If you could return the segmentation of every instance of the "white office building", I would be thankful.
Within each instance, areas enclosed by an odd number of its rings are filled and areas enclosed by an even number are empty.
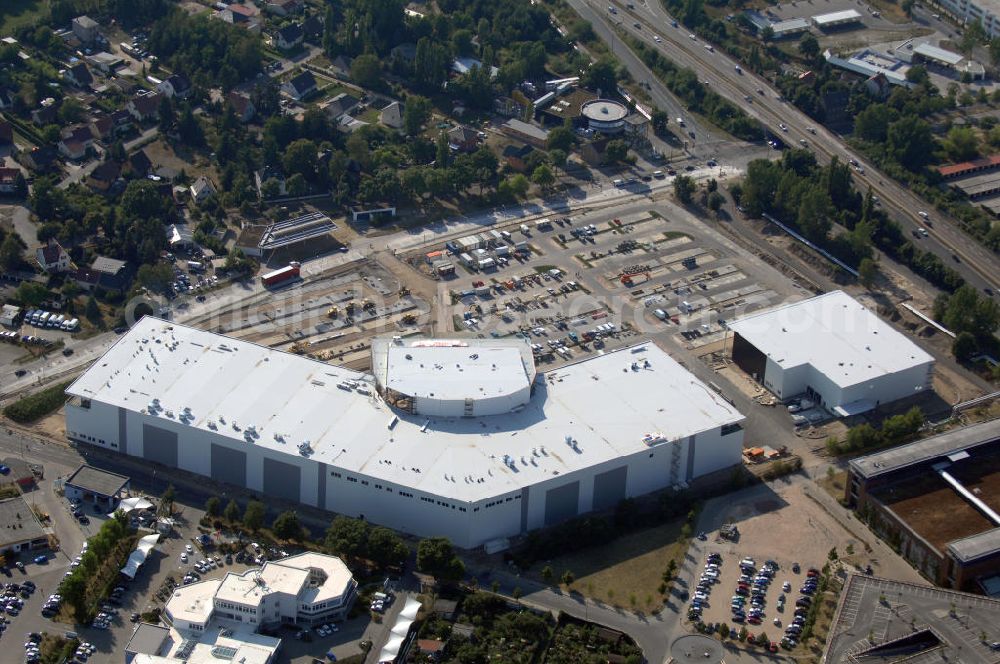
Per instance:
[[[240,574],[231,572],[221,579],[207,580],[176,588],[165,606],[165,617],[172,626],[182,632],[202,632],[215,625],[231,628],[247,628],[254,630],[286,624],[306,626],[345,619],[356,597],[357,584],[349,570],[338,557],[308,552],[279,560],[266,562],[262,568],[253,568]]]
[[[149,317],[139,322],[67,389],[66,424],[68,437],[280,499],[312,505],[420,536],[447,536],[458,546],[469,548],[560,522],[582,513],[614,507],[621,499],[667,488],[681,488],[694,479],[741,463],[743,415],[652,343],[644,343],[537,374],[529,345],[525,340],[463,339],[392,339],[373,343],[372,373],[362,373]]]
[[[989,38],[1000,36],[1000,0],[940,0],[940,6],[960,23],[964,25],[970,22],[980,22]]]
[[[782,400],[806,396],[838,415],[847,416],[862,413],[889,402],[916,395],[931,389],[934,361],[931,356],[844,292],[833,292],[744,317],[728,324],[733,333],[732,357],[739,366]]]

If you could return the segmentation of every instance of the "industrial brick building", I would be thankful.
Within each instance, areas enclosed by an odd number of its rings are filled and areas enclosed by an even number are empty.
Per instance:
[[[954,589],[1000,595],[1000,436],[1000,419],[951,431],[916,442],[858,458],[850,462],[844,498],[871,527],[889,542],[926,577],[939,585]]]

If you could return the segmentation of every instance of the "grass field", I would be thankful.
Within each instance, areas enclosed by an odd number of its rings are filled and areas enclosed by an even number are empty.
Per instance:
[[[653,611],[663,606],[665,596],[658,592],[662,576],[671,557],[681,564],[689,542],[680,538],[682,520],[635,532],[616,539],[604,546],[560,556],[547,563],[552,569],[557,579],[568,569],[577,577],[571,589],[594,599],[613,606],[645,611]],[[531,574],[541,582],[540,570],[546,565],[540,563],[532,567]]]
[[[1,0],[0,5],[0,35],[7,36],[12,35],[15,30],[24,26],[37,23],[39,17],[45,10],[45,3],[41,0]]]

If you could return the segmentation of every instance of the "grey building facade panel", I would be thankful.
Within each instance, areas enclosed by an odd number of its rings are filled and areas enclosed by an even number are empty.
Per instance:
[[[245,452],[231,449],[222,445],[211,444],[211,479],[242,487],[246,487],[247,465],[247,456]]]
[[[628,466],[622,466],[596,475],[594,479],[594,486],[592,508],[595,511],[607,509],[613,507],[626,497]]]
[[[178,437],[176,433],[150,424],[143,424],[143,458],[174,468],[178,467]]]
[[[580,486],[579,480],[556,488],[551,489],[546,492],[545,514],[545,526],[552,525],[564,521],[577,515],[578,511]]]
[[[281,462],[266,456],[263,460],[263,493],[267,495],[292,501],[299,502],[301,494],[301,471],[298,466]]]
[[[328,466],[324,463],[317,463],[317,507],[321,509],[326,509],[326,495],[328,472]]]
[[[688,437],[687,446],[687,464],[685,481],[689,482],[693,479],[694,475],[695,454],[696,448],[696,435],[692,435]]]
[[[526,486],[522,488],[521,495],[521,514],[520,529],[522,533],[527,532],[528,528],[529,505],[530,493],[530,486]]]
[[[127,412],[125,408],[119,406],[118,411],[118,433],[119,451],[124,454],[129,454],[127,434]]]

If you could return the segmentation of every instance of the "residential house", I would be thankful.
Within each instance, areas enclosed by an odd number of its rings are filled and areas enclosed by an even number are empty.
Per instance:
[[[111,53],[103,52],[99,52],[85,58],[89,63],[106,75],[118,69],[126,64],[125,59],[120,56]]]
[[[124,290],[128,284],[128,264],[124,261],[102,256],[97,256],[89,268],[79,268],[75,274],[75,280],[81,287],[89,291],[96,287],[103,288],[107,290]]]
[[[149,175],[153,169],[153,164],[144,150],[140,150],[128,156],[128,164],[134,176],[139,178],[143,178]]]
[[[228,12],[227,16],[223,17],[225,21],[235,24],[243,24],[258,23],[258,18],[259,13],[256,7],[251,4],[250,5],[238,3],[229,4],[227,8],[223,13]]]
[[[13,144],[13,126],[6,120],[0,118],[0,146],[5,146]]]
[[[415,43],[409,42],[405,42],[393,47],[390,51],[390,57],[394,58],[406,63],[411,63],[415,60],[417,47]]]
[[[111,113],[112,127],[114,135],[116,136],[127,133],[133,129],[133,118],[127,109],[120,109]]]
[[[191,95],[193,91],[192,81],[182,74],[173,74],[157,85],[157,90],[170,98],[185,99]]]
[[[84,15],[72,19],[71,28],[74,35],[82,44],[91,44],[96,40],[99,35],[99,24],[89,17]]]
[[[532,145],[538,148],[544,148],[546,144],[548,136],[548,131],[536,125],[513,118],[502,124],[499,130],[504,134],[515,139]]]
[[[334,71],[334,72],[343,77],[349,77],[350,75],[352,59],[343,55],[338,55],[331,63],[331,67]]]
[[[128,104],[127,109],[131,116],[138,122],[144,122],[158,120],[159,105],[164,97],[164,93],[159,92],[140,94],[131,99]]]
[[[381,124],[394,129],[401,129],[403,126],[403,106],[398,102],[394,101],[384,108],[380,113],[379,120]]]
[[[456,57],[452,63],[451,70],[454,74],[461,75],[469,73],[472,69],[477,67],[481,69],[486,66],[481,61],[470,57]],[[499,68],[490,65],[489,69],[491,78],[495,78],[499,72]]]
[[[106,160],[94,168],[87,177],[85,182],[87,186],[96,192],[101,193],[107,193],[118,179],[121,173],[121,167],[115,160]]]
[[[478,148],[479,142],[479,137],[477,131],[467,127],[461,126],[457,126],[447,131],[448,142],[451,149],[463,152],[473,152]]]
[[[317,83],[312,73],[308,71],[302,71],[281,86],[282,91],[294,100],[299,101],[306,97],[317,89]]]
[[[241,122],[246,123],[253,119],[256,111],[255,107],[250,97],[244,94],[233,91],[227,95],[226,100],[236,116]]]
[[[17,194],[19,186],[23,182],[18,178],[21,174],[19,169],[15,168],[0,167],[0,194],[8,195]]]
[[[92,84],[94,79],[86,64],[81,61],[65,70],[63,75],[66,80],[77,87],[82,88],[89,88]]]
[[[199,204],[207,200],[216,194],[216,189],[210,180],[206,176],[201,176],[190,186],[190,194],[195,203]]]
[[[530,145],[525,144],[520,146],[509,145],[503,150],[502,155],[510,168],[518,172],[524,172],[527,168],[527,158],[534,152],[534,148]]]
[[[38,108],[31,111],[32,122],[37,126],[42,127],[48,125],[57,123],[57,108],[55,103],[44,104]]]
[[[292,23],[281,28],[275,33],[275,45],[282,50],[288,50],[300,45],[304,38],[304,32],[301,25],[296,23]]]
[[[93,136],[100,141],[108,142],[114,139],[114,132],[113,121],[109,115],[97,115],[91,119],[90,126]]]
[[[265,11],[280,16],[288,16],[300,12],[304,6],[301,0],[267,0],[265,7]]]
[[[286,181],[282,173],[267,165],[263,170],[255,171],[254,175],[256,188],[259,198],[263,200],[265,198],[263,188],[264,183],[270,180],[274,180],[278,183],[277,196],[283,196],[287,195]]]
[[[8,327],[17,327],[20,323],[22,312],[22,308],[11,304],[4,304],[0,313],[0,325]]]
[[[302,25],[305,40],[318,44],[322,38],[324,31],[324,25],[323,21],[318,14],[313,14],[306,18]]]
[[[85,125],[80,125],[69,129],[63,130],[60,141],[58,145],[59,152],[68,159],[73,160],[77,160],[84,157],[88,149],[93,147],[93,135],[89,126]]]
[[[342,117],[350,113],[359,103],[358,99],[346,93],[340,93],[332,98],[320,107],[333,122],[339,122]]]
[[[502,116],[512,118],[524,118],[526,111],[526,106],[510,97],[500,97],[495,100],[494,105],[494,111]]]
[[[72,263],[69,255],[56,239],[52,238],[46,243],[36,248],[36,259],[40,268],[47,273],[66,272],[72,269]]]
[[[891,86],[887,78],[884,73],[879,72],[868,78],[864,84],[865,89],[874,99],[883,100],[887,98],[891,92]]]
[[[582,159],[590,166],[598,166],[603,165],[604,159],[604,155],[607,145],[612,139],[607,136],[603,136],[595,140],[587,142],[579,147],[578,151]]]
[[[14,102],[14,96],[8,89],[4,88],[0,88],[0,110],[7,110],[13,108]]]
[[[20,153],[21,162],[30,169],[40,172],[45,172],[53,169],[56,164],[58,153],[55,148],[48,146],[34,148],[28,151]]]

